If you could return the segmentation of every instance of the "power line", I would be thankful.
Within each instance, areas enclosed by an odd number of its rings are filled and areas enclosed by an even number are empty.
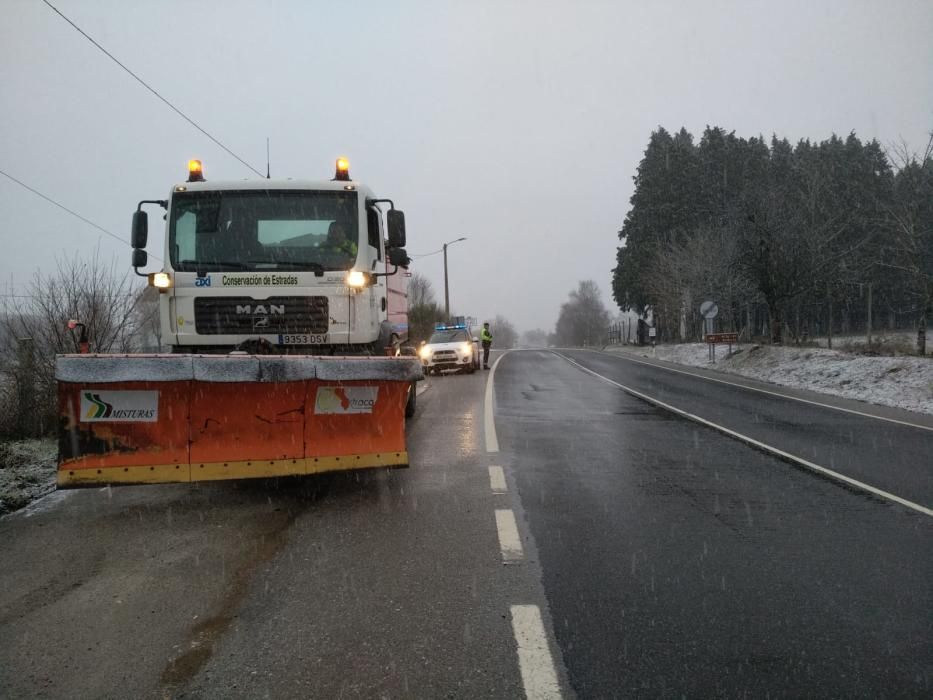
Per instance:
[[[432,252],[421,254],[410,254],[409,256],[414,259],[426,257],[441,253],[444,249],[439,249]]]
[[[63,210],[87,224],[97,229],[103,233],[127,245],[130,245],[128,241],[108,231],[99,225],[68,208],[9,174],[0,169],[1,174],[22,187],[50,203]]]
[[[105,229],[99,225],[68,208],[46,195],[0,169],[0,174],[34,194],[57,207],[77,218],[83,222],[97,229],[106,235],[126,245],[131,245],[127,240]],[[150,254],[150,257],[160,262],[163,262],[161,258]]]
[[[258,175],[264,177],[262,173],[239,156],[213,136],[169,101],[108,51],[47,0],[42,1],[96,47],[165,104],[231,156]]]

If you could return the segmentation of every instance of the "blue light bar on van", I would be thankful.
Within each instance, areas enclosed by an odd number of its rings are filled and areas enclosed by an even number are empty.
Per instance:
[[[435,330],[439,331],[452,330],[465,330],[467,325],[461,324],[454,325],[442,324],[436,324]]]

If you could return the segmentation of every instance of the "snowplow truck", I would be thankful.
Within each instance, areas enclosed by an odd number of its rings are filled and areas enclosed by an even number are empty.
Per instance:
[[[164,208],[165,228],[162,271],[144,274],[159,293],[161,343],[169,352],[144,355],[68,354],[57,358],[59,428],[59,488],[109,484],[160,483],[297,475],[328,471],[409,465],[404,421],[415,413],[416,382],[424,377],[418,357],[408,348],[406,232],[403,213],[350,176],[347,161],[339,158],[334,178],[328,181],[274,180],[207,182],[200,161],[190,161],[187,181],[173,186],[166,200],[142,200],[132,218],[133,266],[137,273],[148,264],[148,205]]]

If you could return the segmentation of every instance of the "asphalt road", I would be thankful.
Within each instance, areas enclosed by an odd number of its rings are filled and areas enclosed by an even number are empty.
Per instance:
[[[933,688],[933,521],[928,515],[849,489],[631,396],[549,351],[522,351],[508,354],[496,369],[497,425],[502,457],[515,478],[526,518],[542,562],[543,581],[557,638],[573,689],[582,697],[931,697]],[[877,478],[907,497],[926,497],[933,451],[933,433],[761,395],[591,352],[562,353],[612,379],[701,415],[754,431],[757,437],[823,459],[862,477]],[[885,445],[886,461],[871,445]]]
[[[413,465],[407,470],[380,470],[311,478],[82,490],[53,496],[34,509],[0,520],[0,697],[130,697],[253,698],[423,697],[438,698],[521,697],[523,692],[510,611],[512,604],[545,605],[539,574],[533,566],[504,566],[494,516],[498,498],[491,491],[482,431],[485,374],[431,378],[408,429]]]
[[[693,413],[922,504],[930,504],[931,432],[762,394],[591,352],[514,351],[501,356],[494,372],[432,378],[408,431],[412,468],[296,479],[87,490],[53,495],[33,508],[0,520],[0,697],[317,697],[736,697],[930,697],[933,693],[933,525],[930,516],[824,477],[626,394],[591,371]]]

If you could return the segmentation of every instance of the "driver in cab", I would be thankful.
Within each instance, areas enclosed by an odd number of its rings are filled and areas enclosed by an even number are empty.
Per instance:
[[[348,235],[348,228],[344,222],[338,220],[332,222],[329,226],[326,240],[321,246],[321,250],[336,257],[341,256],[347,258],[350,264],[356,259],[357,253],[357,244]]]

